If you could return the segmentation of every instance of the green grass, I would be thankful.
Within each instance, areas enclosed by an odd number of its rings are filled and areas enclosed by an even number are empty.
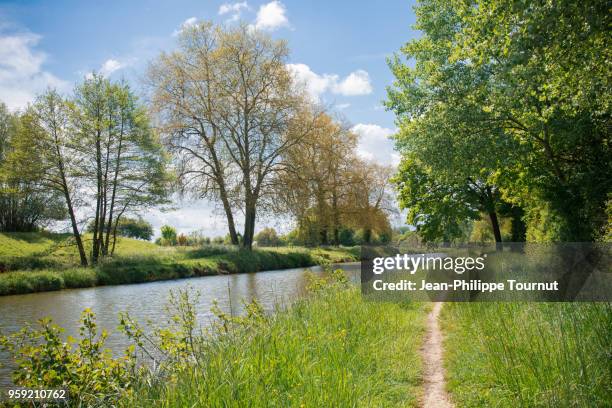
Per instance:
[[[201,247],[162,247],[148,242],[125,238],[119,238],[114,256],[102,262],[94,268],[79,268],[76,248],[71,244],[69,235],[38,233],[6,233],[0,236],[0,295],[4,295],[104,285],[136,283],[210,275],[222,273],[238,273],[311,266],[321,264],[355,261],[359,259],[358,248],[322,248],[310,249],[298,247],[260,248],[249,251],[222,245],[209,245]]]
[[[125,406],[187,407],[191,406],[228,407],[416,407],[421,394],[421,360],[418,352],[423,339],[426,308],[421,304],[394,304],[363,301],[357,287],[340,290],[324,290],[294,303],[288,310],[279,311],[262,322],[215,335],[203,346],[199,365],[191,365],[152,386],[146,384],[135,392],[133,398],[119,401]]]
[[[445,305],[442,314],[442,326],[446,337],[445,341],[448,387],[457,406],[476,407],[603,407],[612,405],[612,305],[604,303],[459,303]]]

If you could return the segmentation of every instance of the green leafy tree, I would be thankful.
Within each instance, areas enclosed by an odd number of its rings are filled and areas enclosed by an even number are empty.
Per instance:
[[[258,246],[278,246],[281,244],[281,240],[277,234],[276,230],[270,227],[266,227],[259,232],[255,237],[255,241],[257,242]]]
[[[11,114],[4,104],[0,102],[0,231],[17,232],[29,232],[45,226],[51,221],[63,219],[67,216],[62,196],[57,190],[47,188],[40,180],[35,180],[12,168],[13,161],[11,156],[19,143],[19,139],[27,129],[27,118],[19,113]]]
[[[494,220],[503,210],[514,216],[518,237],[523,213],[532,228],[538,224],[538,215],[545,206],[559,225],[555,239],[583,240],[591,238],[601,220],[606,194],[609,190],[610,158],[605,136],[609,115],[609,92],[605,91],[610,69],[595,56],[609,53],[609,36],[605,36],[606,13],[597,13],[604,3],[592,2],[583,6],[568,2],[540,3],[536,4],[505,1],[468,2],[458,1],[424,0],[416,7],[417,21],[416,28],[424,32],[423,36],[406,44],[389,63],[397,81],[389,89],[387,107],[396,113],[400,129],[396,143],[405,160],[397,180],[411,187],[402,192],[404,207],[418,206],[412,213],[420,212],[421,229],[428,228],[428,238],[445,238],[443,230],[457,236],[460,221],[472,219],[477,212],[488,213],[497,240],[502,237]]]
[[[169,225],[165,225],[161,227],[161,235],[162,241],[161,241],[163,245],[176,245],[177,241],[177,232],[175,228]]]

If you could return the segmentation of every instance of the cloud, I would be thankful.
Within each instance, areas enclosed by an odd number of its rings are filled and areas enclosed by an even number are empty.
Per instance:
[[[349,103],[340,103],[335,105],[336,108],[342,110],[349,108],[352,105]]]
[[[326,92],[347,96],[352,96],[368,94],[372,92],[372,87],[369,80],[369,76],[367,72],[363,70],[358,70],[351,73],[348,76],[341,80],[338,74],[317,74],[306,64],[296,63],[298,64],[287,64],[287,67],[294,77],[295,81],[299,86],[303,86],[313,99],[313,100],[318,101],[321,95]]]
[[[261,5],[257,13],[256,20],[254,26],[256,29],[263,30],[272,31],[282,27],[289,27],[289,21],[286,15],[286,8],[280,1],[274,0],[274,1]]]
[[[363,95],[369,94],[373,91],[368,72],[362,70],[358,70],[351,73],[342,81],[334,86],[333,92],[339,94],[346,96]]]
[[[114,59],[108,59],[108,60],[104,62],[99,71],[103,76],[108,76],[112,74],[114,72],[124,67],[125,65]]]
[[[173,32],[173,36],[177,36],[180,35],[183,30],[189,27],[194,26],[197,22],[197,18],[195,17],[191,17],[187,19],[182,23],[181,24],[178,29],[177,29]]]
[[[364,124],[360,123],[352,127],[350,130],[359,136],[358,153],[362,158],[376,162],[380,164],[396,166],[400,160],[400,156],[393,148],[393,142],[389,137],[396,132],[396,130],[382,127],[375,124]]]
[[[129,64],[125,62],[121,62],[115,59],[108,59],[103,63],[97,71],[99,74],[105,77],[109,77],[113,73],[129,65]],[[93,72],[89,72],[85,74],[85,79],[91,79],[93,76]]]
[[[23,108],[39,93],[50,87],[63,91],[67,91],[70,85],[42,68],[48,57],[44,52],[35,49],[42,37],[32,33],[7,34],[0,33],[0,99],[12,110]]]
[[[244,2],[228,3],[223,4],[219,7],[218,14],[221,15],[230,14],[230,18],[226,21],[231,22],[236,21],[240,19],[242,11],[248,9],[249,7],[246,1],[242,1]]]

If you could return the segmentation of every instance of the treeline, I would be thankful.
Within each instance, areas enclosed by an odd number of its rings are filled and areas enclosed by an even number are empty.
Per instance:
[[[451,241],[469,236],[473,221],[485,217],[492,227],[496,241],[502,241],[500,217],[511,223],[510,239],[514,241],[585,241],[608,239],[612,215],[610,135],[610,55],[611,45],[609,4],[603,1],[514,2],[507,0],[481,2],[469,1],[421,0],[416,8],[417,19],[416,28],[424,34],[419,38],[408,42],[389,63],[396,80],[388,92],[387,107],[396,114],[400,129],[395,144],[402,154],[400,169],[394,180],[399,190],[401,206],[408,209],[408,222],[417,226],[420,235],[427,241]]]
[[[134,216],[153,206],[169,203],[173,193],[213,201],[222,210],[228,225],[229,243],[250,249],[254,242],[256,219],[268,216],[289,215],[298,221],[294,242],[310,245],[347,243],[359,239],[368,242],[389,240],[391,230],[387,216],[391,213],[388,169],[360,159],[356,152],[357,138],[342,121],[334,118],[308,97],[303,84],[297,84],[287,68],[288,45],[244,24],[227,29],[205,22],[186,27],[178,37],[178,49],[160,55],[150,65],[145,80],[149,104],[142,103],[125,82],[115,82],[95,73],[86,77],[69,96],[50,90],[40,95],[24,111],[12,114],[0,108],[0,231],[30,231],[67,218],[83,265],[97,263],[100,258],[113,255],[117,235],[137,233],[139,238],[152,236]],[[160,242],[174,246],[181,236],[163,237]],[[245,227],[240,233],[237,224]]]
[[[176,229],[169,225],[163,225],[161,229],[161,236],[156,239],[155,243],[162,246],[191,246],[218,245],[231,245],[231,235],[210,237],[201,230],[197,230],[186,233],[178,233]],[[314,246],[313,241],[305,240],[298,227],[286,234],[280,235],[273,227],[265,227],[254,236],[254,244],[260,247],[303,246]],[[351,246],[376,243],[381,244],[389,243],[393,238],[404,241],[408,236],[404,236],[395,231],[374,236],[367,229],[355,230],[344,227],[339,231],[339,242],[335,245]],[[140,238],[141,230],[131,222],[126,225],[130,228],[121,228],[123,221],[117,234],[134,238]],[[239,242],[242,242],[242,235],[238,234]],[[321,245],[316,236],[316,245]]]

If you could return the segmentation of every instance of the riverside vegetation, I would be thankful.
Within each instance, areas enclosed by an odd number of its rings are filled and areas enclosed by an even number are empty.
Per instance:
[[[20,363],[13,378],[17,384],[25,386],[67,387],[71,392],[70,406],[107,406],[111,404],[128,407],[143,406],[226,406],[231,400],[233,406],[389,406],[417,406],[420,393],[421,364],[418,351],[423,337],[426,306],[422,304],[383,304],[363,301],[357,288],[349,284],[342,271],[335,271],[326,279],[312,277],[308,295],[282,310],[270,315],[264,313],[256,301],[247,304],[245,316],[233,317],[215,309],[217,318],[211,328],[204,330],[197,325],[193,291],[185,290],[174,293],[170,298],[167,321],[162,329],[144,328],[125,314],[120,317],[120,329],[134,341],[123,356],[114,357],[104,350],[105,334],[97,331],[94,314],[87,310],[83,313],[81,339],[62,340],[61,330],[47,320],[41,321],[41,329],[26,329],[9,337],[2,337],[1,345],[13,353]],[[155,360],[155,364],[137,365],[136,355]]]
[[[356,261],[359,255],[357,247],[347,248],[334,247],[324,248],[286,247],[254,249],[250,251],[227,245],[210,245],[179,247],[163,247],[144,241],[122,237],[118,237],[116,254],[93,267],[79,267],[79,254],[71,243],[70,235],[42,233],[2,233],[0,237],[0,266],[3,271],[0,275],[0,295],[4,295],[106,285],[135,283],[228,273],[237,273],[288,268],[305,267],[322,264]]]

